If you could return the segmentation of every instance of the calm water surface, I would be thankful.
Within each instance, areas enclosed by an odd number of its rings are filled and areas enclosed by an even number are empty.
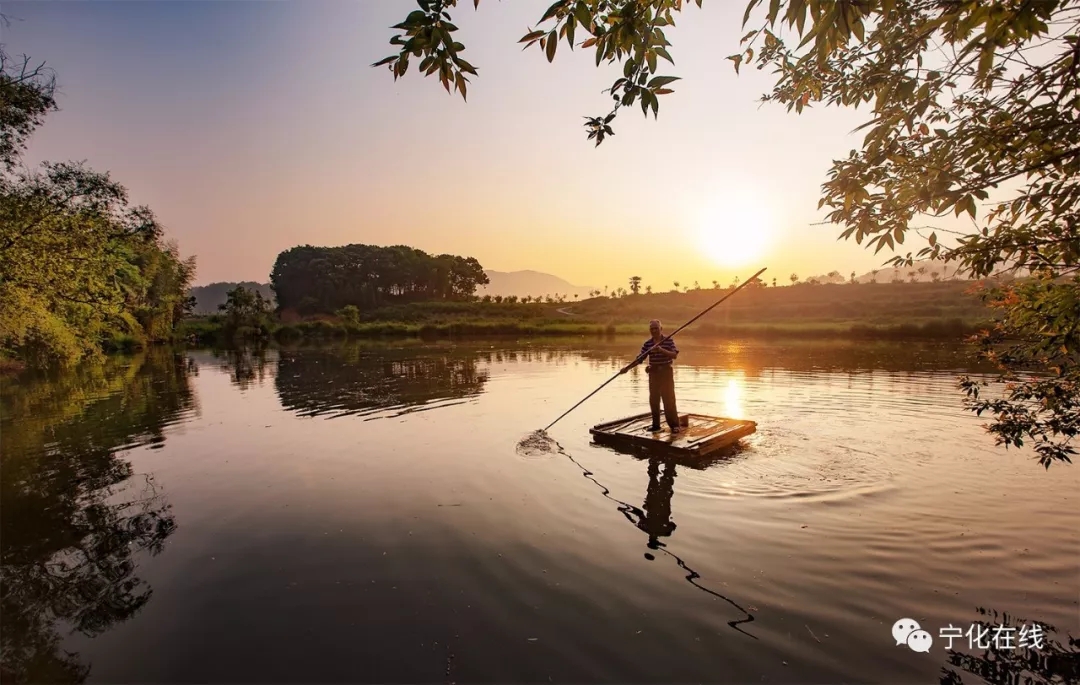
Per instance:
[[[995,448],[976,418],[964,413],[954,379],[967,363],[961,350],[940,346],[815,344],[684,344],[676,379],[681,410],[753,419],[760,429],[739,447],[704,464],[673,463],[590,445],[588,426],[647,409],[647,376],[635,371],[612,384],[551,429],[563,451],[539,457],[518,455],[516,441],[560,415],[630,359],[641,341],[559,344],[366,345],[240,353],[163,351],[49,378],[6,379],[2,386],[2,641],[4,682],[783,682],[1077,682],[1080,621],[1080,472],[1070,465],[1041,469],[1028,453]],[[977,623],[1043,626],[1043,649],[987,651],[960,638],[949,651],[939,629]],[[915,618],[935,639],[929,654],[896,645],[890,630],[898,618]]]

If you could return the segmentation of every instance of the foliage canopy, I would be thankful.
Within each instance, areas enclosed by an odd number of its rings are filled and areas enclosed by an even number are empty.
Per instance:
[[[265,337],[269,335],[269,327],[272,310],[272,303],[270,299],[264,297],[258,289],[250,289],[243,286],[238,286],[228,291],[225,304],[219,305],[219,310],[223,312],[225,320],[225,332],[235,339],[242,339],[248,337]]]
[[[20,60],[12,60],[0,46],[0,163],[9,171],[14,167],[30,135],[41,123],[48,112],[56,109],[54,94],[55,90],[55,76],[42,64],[33,67],[29,58],[25,57]],[[6,20],[0,15],[0,28]]]
[[[52,77],[41,67],[28,71],[26,63],[9,59],[0,47],[0,228],[0,349],[37,363],[69,363],[98,352],[111,341],[126,339],[139,342],[169,339],[177,320],[189,310],[187,288],[194,275],[194,259],[182,260],[175,244],[165,242],[162,228],[148,207],[130,205],[126,189],[108,176],[76,163],[45,163],[38,169],[27,169],[19,165],[26,140],[48,111],[55,108]]]
[[[405,302],[468,299],[474,294],[477,287],[488,283],[488,279],[477,259],[451,255],[430,255],[420,250],[405,246],[384,247],[356,244],[338,247],[297,246],[279,254],[271,274],[271,281],[279,309],[291,309],[302,315],[333,313],[349,305],[364,309]]]

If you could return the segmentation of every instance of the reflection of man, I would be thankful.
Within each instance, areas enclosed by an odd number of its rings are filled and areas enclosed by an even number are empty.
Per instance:
[[[664,462],[663,474],[661,474],[661,460],[651,458],[648,469],[649,481],[646,497],[643,506],[644,514],[638,518],[637,526],[649,535],[648,548],[659,549],[658,537],[669,537],[677,526],[671,519],[671,506],[676,467],[674,463]]]
[[[652,423],[649,430],[655,432],[660,430],[660,404],[663,399],[665,416],[672,434],[680,432],[680,428],[676,404],[673,371],[673,361],[679,355],[673,339],[663,339],[661,321],[653,319],[649,324],[651,338],[644,343],[638,359],[622,369],[620,373],[625,373],[648,358],[649,366],[645,369],[649,374],[649,396],[652,415]]]

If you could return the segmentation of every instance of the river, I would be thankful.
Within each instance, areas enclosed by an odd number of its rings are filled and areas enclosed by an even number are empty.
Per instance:
[[[550,429],[561,450],[539,455],[516,452],[516,441],[553,420],[630,360],[641,341],[357,344],[259,351],[157,350],[63,373],[3,379],[0,423],[3,672],[5,682],[636,682],[1002,682],[1077,682],[1080,627],[1080,475],[1075,465],[1039,466],[1028,451],[999,448],[961,404],[957,373],[987,373],[949,345],[684,342],[675,377],[681,410],[755,420],[758,432],[706,463],[676,463],[590,444],[589,426],[647,409],[647,376],[638,369],[617,380]],[[914,619],[933,639],[928,652],[916,652],[891,634],[898,619]],[[1013,642],[980,647],[979,625]]]

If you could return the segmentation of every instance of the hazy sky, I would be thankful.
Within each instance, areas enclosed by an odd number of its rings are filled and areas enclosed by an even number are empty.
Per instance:
[[[737,51],[743,2],[706,0],[703,9],[688,8],[668,35],[676,65],[665,72],[682,77],[674,94],[662,97],[658,121],[645,120],[639,109],[625,110],[616,121],[616,136],[595,149],[585,138],[582,116],[605,113],[610,100],[600,92],[615,78],[615,67],[594,68],[592,51],[569,52],[563,42],[553,65],[535,48],[523,52],[516,41],[544,11],[550,0],[483,0],[477,12],[466,0],[455,17],[466,58],[478,68],[466,103],[414,72],[395,83],[388,71],[368,66],[390,53],[391,26],[416,6],[411,0],[132,2],[1,2],[0,9],[14,20],[2,35],[8,51],[46,61],[58,72],[60,112],[52,114],[32,142],[28,161],[82,159],[128,186],[136,202],[151,205],[186,255],[198,255],[198,282],[266,280],[277,253],[294,245],[407,244],[429,252],[473,255],[489,270],[546,270],[579,285],[617,287],[635,274],[656,287],[745,277],[762,265],[783,282],[793,270],[803,276],[876,268],[886,257],[837,239],[837,227],[809,225],[822,216],[815,206],[830,162],[860,143],[850,132],[867,112],[833,109],[797,114],[756,100],[771,84],[768,73],[749,70],[736,77],[726,56]],[[748,238],[763,243],[761,256],[743,265],[724,264],[727,245],[742,245]]]

